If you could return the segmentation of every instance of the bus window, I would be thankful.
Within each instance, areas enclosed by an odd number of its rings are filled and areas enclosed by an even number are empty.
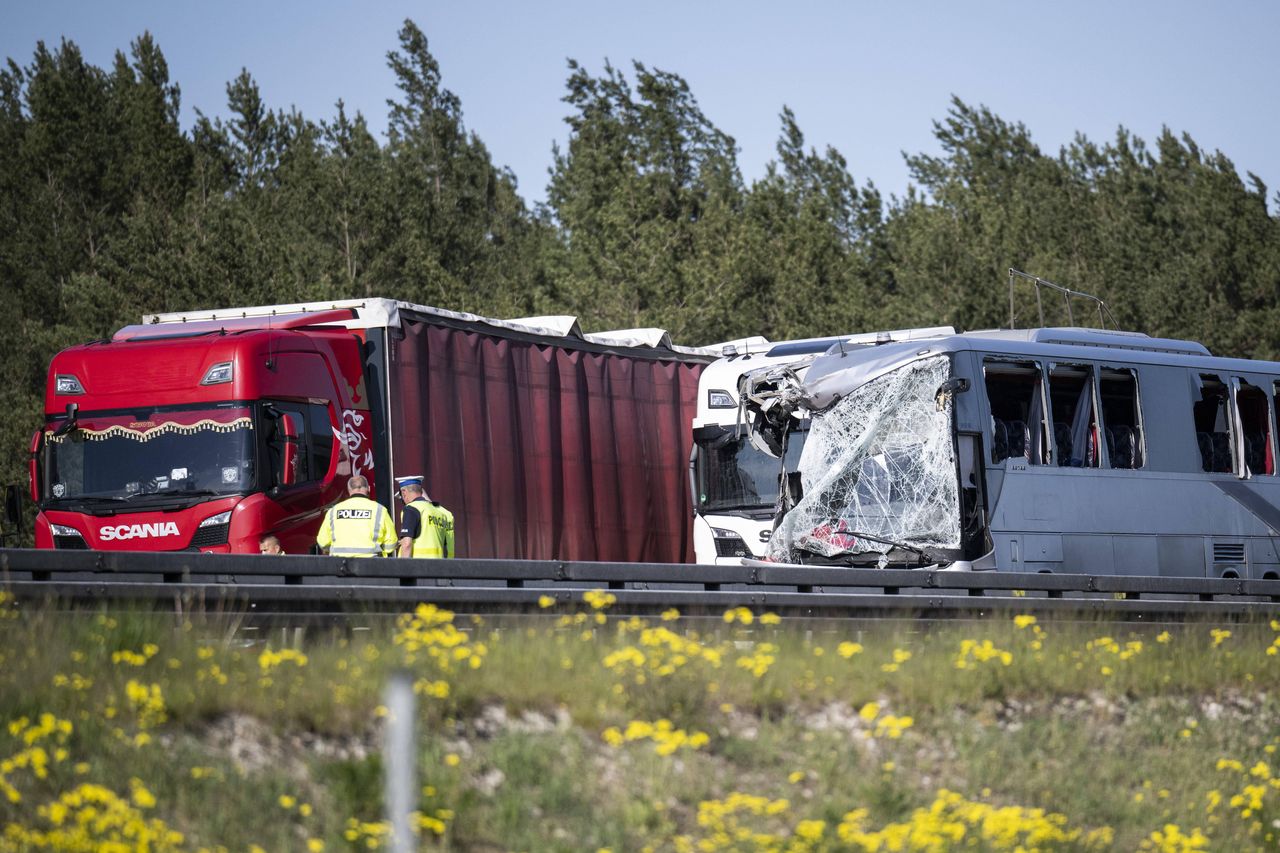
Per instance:
[[[1145,463],[1142,424],[1136,375],[1132,369],[1102,367],[1100,371],[1099,391],[1103,430],[1111,469],[1141,469]]]
[[[991,408],[991,461],[997,464],[1010,457],[1023,457],[1032,464],[1045,464],[1047,438],[1044,426],[1044,411],[1040,365],[1035,362],[1015,362],[988,360],[983,364],[987,395]]]
[[[1093,402],[1093,368],[1088,365],[1052,364],[1049,372],[1050,411],[1057,465],[1067,467],[1095,467],[1099,465],[1098,431]]]
[[[1231,443],[1231,431],[1227,387],[1218,375],[1200,374],[1198,378],[1199,398],[1193,405],[1193,412],[1196,434],[1203,470],[1207,472],[1228,473],[1233,471],[1233,455]]]
[[[1240,380],[1237,395],[1237,406],[1243,440],[1244,460],[1248,473],[1254,475],[1275,475],[1275,463],[1272,448],[1271,412],[1266,392],[1261,388]]]

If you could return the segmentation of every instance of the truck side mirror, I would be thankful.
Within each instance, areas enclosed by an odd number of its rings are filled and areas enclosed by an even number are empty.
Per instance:
[[[29,493],[33,503],[38,503],[40,499],[39,491],[40,487],[39,476],[40,453],[44,444],[44,432],[42,428],[34,433],[29,446],[30,452],[28,463],[29,485]]]
[[[688,471],[688,479],[691,501],[692,514],[696,517],[698,513],[698,509],[700,505],[699,496],[697,485],[696,468],[698,457],[698,446],[695,441],[691,450]]]
[[[23,496],[21,487],[17,485],[8,485],[5,490],[5,495],[3,519],[6,533],[5,538],[22,538],[24,523]]]
[[[281,413],[279,417],[279,435],[282,443],[281,462],[281,470],[278,477],[279,484],[283,486],[294,485],[297,481],[297,468],[299,460],[299,430],[295,415],[288,413]]]
[[[68,403],[65,412],[65,419],[61,425],[57,427],[53,433],[53,437],[60,437],[75,430],[78,426],[78,409],[79,407],[77,403]]]

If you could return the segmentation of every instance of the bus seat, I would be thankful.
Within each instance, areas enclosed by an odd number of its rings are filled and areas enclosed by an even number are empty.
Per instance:
[[[1007,422],[1009,456],[1022,456],[1030,459],[1030,442],[1029,431],[1026,423],[1020,420],[1011,420]]]
[[[1070,426],[1064,422],[1054,422],[1054,438],[1058,453],[1057,464],[1061,466],[1070,466],[1073,447]]]
[[[1250,433],[1245,435],[1246,461],[1250,471],[1255,474],[1261,474],[1266,473],[1266,437],[1264,433]]]
[[[1202,461],[1202,471],[1209,472],[1213,470],[1213,453],[1212,440],[1209,433],[1205,432],[1197,432],[1197,442]]]
[[[1135,431],[1129,426],[1118,426],[1113,429],[1107,428],[1109,450],[1112,468],[1132,469],[1136,467],[1137,445]]]
[[[1229,435],[1225,432],[1215,432],[1211,434],[1213,467],[1213,472],[1232,472],[1232,464]]]
[[[1009,455],[1008,429],[1006,422],[998,418],[993,418],[993,436],[992,459],[995,463],[1003,462]]]

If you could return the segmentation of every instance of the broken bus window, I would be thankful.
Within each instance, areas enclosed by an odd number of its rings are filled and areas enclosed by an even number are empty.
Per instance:
[[[1144,436],[1139,401],[1137,380],[1134,370],[1127,368],[1102,367],[1100,371],[1099,391],[1104,436],[1110,465],[1114,469],[1137,469],[1145,466]]]
[[[993,463],[999,463],[1010,457],[1023,457],[1033,464],[1043,464],[1046,457],[1045,446],[1047,442],[1044,424],[1040,365],[1032,361],[1020,362],[988,360],[983,364],[987,396],[991,406],[992,428],[991,458]]]

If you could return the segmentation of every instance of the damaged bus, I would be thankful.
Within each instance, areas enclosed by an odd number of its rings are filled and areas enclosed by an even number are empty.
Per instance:
[[[738,564],[742,558],[764,557],[779,504],[780,471],[795,471],[809,425],[808,412],[796,410],[780,419],[775,428],[749,431],[742,415],[744,398],[739,391],[745,377],[768,370],[799,383],[814,359],[838,343],[846,347],[868,346],[883,342],[913,340],[955,333],[952,327],[889,331],[771,343],[760,336],[724,345],[724,355],[706,367],[699,378],[697,414],[692,424],[692,449],[688,468],[694,509],[693,534],[696,562],[704,564]],[[782,453],[783,432],[786,436],[786,453]]]
[[[746,378],[747,420],[753,430],[770,431],[789,418],[809,416],[811,426],[793,474],[785,474],[782,501],[768,549],[768,559],[791,563],[1208,577],[1280,579],[1280,482],[1276,461],[1276,395],[1280,388],[1280,363],[1214,357],[1200,343],[1073,327],[975,332],[861,347],[835,345],[811,364],[803,380],[769,369]]]

